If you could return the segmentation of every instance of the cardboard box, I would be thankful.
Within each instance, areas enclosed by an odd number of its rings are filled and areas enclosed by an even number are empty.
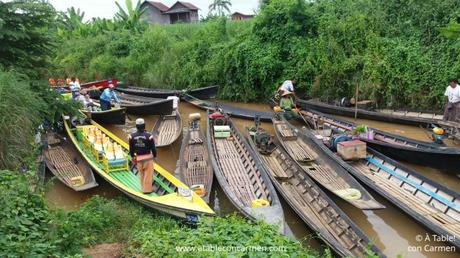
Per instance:
[[[219,138],[226,138],[230,137],[230,126],[226,125],[220,126],[215,125],[217,126],[214,126],[214,137]]]
[[[359,140],[352,140],[354,141],[349,141],[339,142],[337,145],[337,154],[344,160],[353,160],[362,159],[366,158],[366,143]]]

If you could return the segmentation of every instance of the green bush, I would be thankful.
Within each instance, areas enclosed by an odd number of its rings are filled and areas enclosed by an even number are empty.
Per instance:
[[[95,76],[104,77],[116,76],[128,83],[149,87],[176,88],[198,87],[211,84],[221,84],[221,97],[232,100],[249,101],[266,99],[285,79],[299,78],[297,88],[308,95],[330,101],[343,96],[352,97],[358,84],[360,89],[359,98],[373,99],[383,106],[437,109],[443,105],[443,94],[448,77],[460,76],[460,66],[457,61],[460,45],[440,34],[440,29],[459,17],[460,2],[453,0],[440,1],[430,0],[419,3],[395,0],[383,1],[361,0],[349,0],[337,1],[273,0],[264,2],[261,10],[253,20],[238,22],[217,18],[198,24],[152,25],[143,32],[117,30],[66,41],[58,50],[57,60],[59,73],[72,73],[89,80]],[[443,29],[446,36],[454,29]]]

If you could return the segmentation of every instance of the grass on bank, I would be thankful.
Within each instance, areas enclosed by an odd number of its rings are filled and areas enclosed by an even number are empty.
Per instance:
[[[207,218],[202,218],[196,228],[185,225],[167,216],[159,214],[123,197],[111,200],[96,196],[91,198],[76,211],[51,210],[45,204],[43,192],[35,193],[30,190],[33,174],[20,174],[5,170],[0,172],[0,191],[5,198],[0,198],[0,257],[65,257],[81,257],[81,248],[102,243],[123,243],[125,247],[123,251],[125,257],[281,257],[319,257],[318,253],[302,246],[300,242],[291,240],[276,233],[276,228],[262,223],[252,223],[236,216]],[[228,252],[214,252],[211,246],[238,247]],[[273,250],[264,252],[244,250],[240,247],[257,246]],[[186,248],[201,248],[195,250]]]

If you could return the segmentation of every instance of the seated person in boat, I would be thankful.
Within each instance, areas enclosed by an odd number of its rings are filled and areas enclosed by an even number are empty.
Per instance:
[[[140,180],[141,188],[143,193],[151,193],[153,189],[152,185],[154,169],[154,162],[157,155],[154,138],[151,134],[145,131],[145,120],[139,117],[136,121],[136,127],[137,131],[129,135],[129,151],[132,158],[132,162],[136,166],[140,176]]]
[[[78,102],[85,108],[86,108],[85,99],[85,98],[82,93],[83,92],[78,91],[76,92],[75,93],[75,97],[73,99]]]
[[[294,101],[293,101],[291,96],[292,94],[288,92],[284,92],[281,97],[279,105],[280,107],[284,112],[283,114],[284,116],[287,120],[291,119],[298,118],[298,115],[295,111],[294,113],[295,106],[296,108]]]
[[[93,101],[90,97],[90,96],[86,90],[84,90],[81,92],[84,97],[84,105],[87,110],[92,111],[96,111],[96,107]]]
[[[277,92],[280,96],[281,95],[286,92],[292,93],[294,97],[295,95],[294,86],[297,82],[297,80],[295,79],[291,80],[288,80],[284,81],[282,85],[278,88]]]
[[[76,79],[75,77],[72,77],[70,83],[68,84],[72,94],[73,99],[74,98],[76,97],[76,93],[80,91],[81,89],[80,84]]]
[[[117,95],[114,90],[114,86],[113,84],[109,84],[109,87],[104,90],[100,96],[100,102],[101,108],[104,112],[104,110],[109,110],[111,109],[111,105],[112,99],[117,103],[120,103],[120,101]]]
[[[446,98],[446,105],[443,119],[446,121],[451,121],[460,122],[460,85],[457,84],[457,80],[455,79],[450,79],[449,81],[449,85],[448,85],[444,94]]]

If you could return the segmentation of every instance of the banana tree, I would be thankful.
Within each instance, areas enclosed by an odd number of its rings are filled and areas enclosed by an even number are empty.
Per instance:
[[[141,2],[138,0],[136,5],[133,9],[133,4],[132,0],[125,0],[126,12],[117,1],[115,3],[119,9],[115,16],[114,20],[119,24],[125,29],[137,31],[141,31],[144,27],[144,23],[141,19],[142,14],[145,12],[145,9],[141,8]]]

